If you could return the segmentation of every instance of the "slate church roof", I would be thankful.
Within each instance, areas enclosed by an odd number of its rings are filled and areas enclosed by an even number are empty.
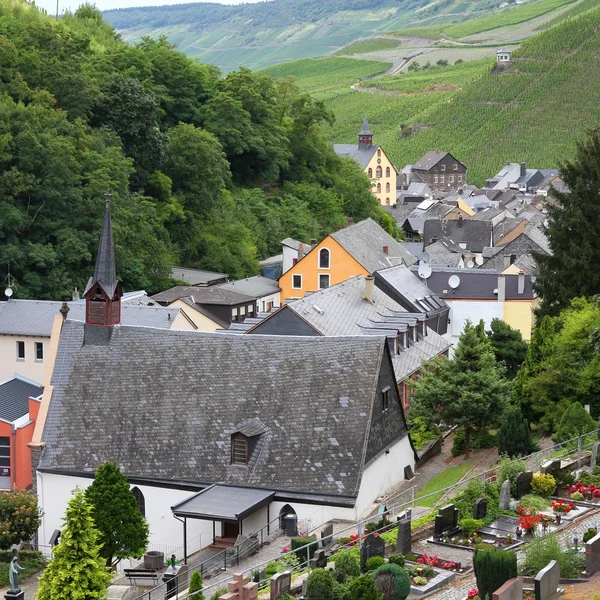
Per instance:
[[[146,329],[123,326],[112,328],[108,345],[84,345],[84,324],[64,321],[52,381],[54,388],[42,437],[46,445],[38,468],[43,472],[92,473],[106,460],[117,462],[127,476],[160,482],[204,484],[220,483],[333,497],[337,503],[353,505],[359,488],[382,360],[389,360],[383,337],[305,338],[278,336],[240,336]],[[241,430],[258,434],[247,466],[231,465],[231,435]],[[405,424],[398,429],[398,440],[408,435]]]

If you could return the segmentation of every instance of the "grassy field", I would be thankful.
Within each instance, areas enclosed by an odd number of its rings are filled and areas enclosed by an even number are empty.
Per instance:
[[[447,468],[416,492],[416,505],[420,507],[432,507],[443,496],[444,492],[433,493],[438,490],[447,488],[459,482],[474,465],[474,461],[470,460]],[[419,501],[418,499],[424,496],[429,496]]]
[[[361,54],[397,48],[400,44],[398,40],[383,38],[369,38],[371,39],[359,40],[339,50],[334,54],[341,55],[351,56],[357,54]]]
[[[488,59],[461,63],[457,65],[451,65],[444,67],[435,66],[424,70],[407,72],[392,76],[381,77],[364,84],[379,89],[397,91],[404,93],[421,93],[435,91],[452,91],[460,88],[489,72],[495,61]]]
[[[560,15],[557,16],[540,27],[540,29],[546,29],[554,25],[567,18],[575,17],[587,11],[598,7],[598,0],[583,0]]]
[[[504,27],[515,25],[534,19],[548,13],[560,9],[576,0],[536,0],[538,1],[516,6],[512,6],[496,11],[492,14],[450,25],[445,24],[403,29],[395,32],[399,35],[408,35],[430,39],[438,39],[442,37],[454,39],[461,39],[473,35]]]
[[[600,95],[600,7],[582,16],[567,20],[527,40],[513,55],[513,69],[503,72],[490,72],[465,85],[463,90],[411,95],[381,95],[353,92],[327,98],[327,105],[336,113],[336,123],[328,129],[329,139],[338,143],[354,142],[364,114],[368,114],[376,142],[382,144],[398,167],[412,163],[431,148],[444,148],[469,166],[469,181],[479,184],[508,161],[523,161],[537,168],[552,168],[573,155],[576,143],[590,127],[600,125],[600,109],[597,99]],[[407,138],[398,136],[401,125],[423,123],[421,130]]]
[[[273,66],[262,70],[261,73],[269,75],[275,79],[291,76],[296,78],[298,86],[304,91],[310,91],[316,95],[325,91],[348,87],[362,78],[369,77],[383,73],[390,67],[390,63],[338,57],[329,57],[321,59],[304,59]]]

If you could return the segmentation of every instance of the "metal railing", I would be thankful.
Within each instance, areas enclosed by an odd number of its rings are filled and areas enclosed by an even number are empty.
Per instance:
[[[263,570],[270,562],[285,559],[285,557],[305,549],[308,554],[312,547],[319,548],[320,539],[293,550],[283,552],[276,557],[259,563],[244,565],[241,556],[235,553],[227,555],[226,550],[197,565],[188,564],[190,570],[184,574],[178,593],[171,597],[180,600],[193,599],[186,594],[187,582],[192,569],[200,569],[203,573],[203,593],[206,599],[221,587],[225,587],[231,576],[225,572],[232,567],[241,567],[240,571],[247,573]],[[386,503],[386,515],[392,521],[375,532],[383,533],[396,529],[397,523],[392,518],[408,508],[414,508],[422,501],[435,496],[440,497],[432,504],[431,511],[441,501],[448,501],[472,482],[480,481],[485,491],[486,485],[497,480],[499,465],[462,480],[457,483],[419,497],[412,488],[400,493],[411,497],[395,504]],[[586,453],[590,451],[599,437],[600,429],[552,446],[518,459],[514,459],[513,463],[525,461],[529,470],[536,470],[548,460],[564,460],[568,458],[580,466]],[[373,514],[368,517],[339,530],[332,534],[331,538],[333,542],[356,532],[370,523],[377,522],[380,518],[380,514]],[[164,600],[167,596],[167,584],[163,584],[138,596],[135,600]],[[204,581],[204,576],[215,572],[220,571],[223,576]],[[310,568],[310,564],[306,562],[293,570],[297,572]],[[218,557],[210,571],[205,568]],[[261,538],[261,548],[265,538]],[[281,532],[277,524],[277,532]]]

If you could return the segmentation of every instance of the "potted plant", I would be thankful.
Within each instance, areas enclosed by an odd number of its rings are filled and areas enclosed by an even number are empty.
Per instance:
[[[576,505],[572,502],[568,502],[561,500],[556,500],[551,503],[551,507],[556,517],[556,523],[559,524],[561,523],[562,516],[569,513]]]

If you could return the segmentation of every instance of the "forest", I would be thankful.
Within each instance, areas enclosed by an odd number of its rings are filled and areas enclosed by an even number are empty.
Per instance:
[[[177,51],[164,39],[145,39],[134,45],[127,45],[89,4],[57,21],[23,0],[8,0],[0,6],[0,282],[10,273],[15,279],[16,298],[60,299],[83,287],[92,270],[107,189],[112,197],[118,273],[125,290],[142,289],[152,292],[168,285],[169,268],[175,264],[225,272],[233,279],[258,273],[257,260],[280,252],[280,241],[288,235],[305,241],[322,236],[347,222],[348,216],[358,220],[371,216],[393,233],[395,226],[370,193],[369,181],[355,162],[337,157],[321,133],[321,125],[335,119],[322,103],[301,92],[289,78],[276,81],[242,68],[223,77],[215,67],[197,62]]]

